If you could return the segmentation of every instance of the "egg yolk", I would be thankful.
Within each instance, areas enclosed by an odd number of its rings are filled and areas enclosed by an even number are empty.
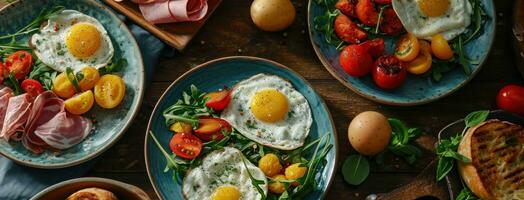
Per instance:
[[[267,89],[256,92],[252,99],[250,110],[255,117],[256,118],[262,121],[271,123],[276,122],[285,118],[285,117],[288,112],[288,100],[286,96],[280,92],[274,89]]]
[[[447,9],[449,8],[449,4],[450,4],[449,0],[418,0],[418,4],[420,8],[425,15],[429,17],[435,17],[440,16],[446,13]]]
[[[97,28],[93,25],[88,23],[79,23],[72,26],[68,33],[66,37],[66,45],[68,50],[71,54],[77,58],[82,59],[87,58],[91,56],[99,49],[101,41],[101,35]]]
[[[233,186],[221,186],[217,188],[216,188],[214,192],[211,197],[212,197],[212,200],[239,200],[241,195],[240,191],[235,187]]]

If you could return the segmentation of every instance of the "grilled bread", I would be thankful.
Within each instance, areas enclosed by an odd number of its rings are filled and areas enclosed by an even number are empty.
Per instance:
[[[496,120],[490,120],[468,130],[460,144],[458,150],[459,153],[471,159],[471,163],[467,163],[459,162],[459,172],[466,184],[475,195],[484,200],[511,200],[524,199],[524,127],[504,121]]]

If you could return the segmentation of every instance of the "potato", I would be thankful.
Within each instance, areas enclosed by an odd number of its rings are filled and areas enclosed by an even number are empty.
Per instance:
[[[290,26],[293,22],[295,18],[296,12],[294,6],[290,0],[254,0],[251,6],[251,17],[256,26],[265,31],[273,32],[282,30]]]

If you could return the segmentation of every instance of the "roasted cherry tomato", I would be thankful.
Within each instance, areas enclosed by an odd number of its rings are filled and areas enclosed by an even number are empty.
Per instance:
[[[388,4],[392,4],[392,0],[375,0],[373,1],[377,4],[385,5]]]
[[[8,77],[9,73],[9,72],[5,65],[3,64],[5,63],[0,62],[0,84],[2,84],[4,79]]]
[[[10,73],[13,73],[16,79],[21,80],[23,80],[29,73],[31,69],[33,63],[32,58],[32,54],[26,51],[17,51],[10,55],[9,55],[5,61],[5,64]]]
[[[222,139],[224,137],[223,132],[223,131],[230,132],[232,131],[230,124],[226,121],[222,119],[218,118],[202,118],[200,119],[199,120],[199,126],[194,132],[196,136],[205,141],[218,140]]]
[[[393,8],[386,8],[383,12],[383,20],[380,26],[380,30],[388,35],[394,36],[397,35],[402,32],[403,28],[402,22],[401,22]]]
[[[398,41],[395,48],[395,56],[401,61],[407,62],[411,61],[416,58],[419,53],[420,49],[420,46],[419,41],[413,34],[409,33],[404,35],[403,35]]]
[[[81,69],[81,71],[77,73],[77,78],[79,73],[80,75],[81,73],[81,79],[77,81],[79,81],[79,86],[82,91],[84,91],[92,89],[100,79],[99,71],[96,68],[88,66]]]
[[[208,98],[206,105],[207,107],[211,108],[216,111],[220,111],[226,108],[230,101],[231,100],[230,95],[230,91],[226,89],[220,91],[208,93],[205,97]]]
[[[64,101],[64,106],[67,111],[73,114],[80,115],[85,113],[89,111],[92,107],[94,103],[94,96],[92,91],[90,90],[86,90],[88,91],[83,92],[72,97]]]
[[[125,95],[126,87],[123,79],[118,76],[114,75],[107,74],[107,75],[102,76],[95,86],[94,89],[95,100],[98,105],[103,108],[110,109],[115,107],[119,105],[122,101]]]
[[[359,43],[366,39],[367,37],[367,33],[359,27],[346,16],[342,14],[339,14],[336,18],[334,23],[336,35],[342,40],[348,43],[353,44]]]
[[[420,51],[417,57],[413,60],[405,64],[406,68],[407,71],[413,74],[418,75],[422,74],[426,72],[431,68],[432,64],[432,60],[431,49],[430,45],[427,41],[423,40],[419,40],[420,47]]]
[[[43,85],[42,87],[41,83],[36,80],[32,79],[26,79],[21,83],[21,87],[25,92],[34,97],[43,92],[44,92]]]
[[[355,7],[358,0],[340,0],[335,4],[335,8],[336,8],[342,12],[345,15],[349,17],[356,18]]]
[[[497,99],[497,104],[499,108],[504,110],[522,115],[524,115],[524,87],[517,85],[508,85],[504,87],[498,92]]]
[[[358,2],[356,5],[356,9],[355,11],[358,18],[361,22],[362,24],[373,27],[377,25],[378,21],[378,18],[379,14],[375,8],[375,7],[374,3],[370,0],[358,0]]]
[[[447,40],[440,34],[436,34],[438,35],[433,36],[431,42],[431,49],[433,53],[434,56],[442,60],[448,60],[452,58],[454,54],[453,51],[449,45]]]
[[[369,73],[373,65],[373,61],[371,55],[367,52],[365,48],[359,45],[349,45],[341,52],[340,57],[340,64],[345,71],[351,76],[356,77],[360,77],[365,75]]]
[[[375,38],[377,39],[369,40],[360,44],[360,46],[363,46],[366,50],[373,58],[377,58],[385,54],[385,43],[383,38]]]
[[[200,153],[202,149],[203,144],[200,140],[200,139],[190,133],[176,133],[172,138],[169,145],[172,152],[176,154],[178,156],[187,159],[193,159],[197,157]]]
[[[383,89],[393,89],[398,87],[405,81],[406,77],[406,70],[402,62],[398,60],[395,56],[389,55],[385,55],[387,56],[382,56],[378,58],[375,62],[374,68],[372,74],[375,84],[379,87]]]

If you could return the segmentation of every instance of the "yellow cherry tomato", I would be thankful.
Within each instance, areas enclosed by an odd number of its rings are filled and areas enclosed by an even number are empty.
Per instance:
[[[422,74],[426,72],[431,68],[432,62],[431,48],[429,43],[426,41],[421,40],[420,43],[421,49],[419,54],[415,59],[405,64],[407,71],[413,74],[418,75]]]
[[[264,172],[265,175],[270,177],[275,175],[279,173],[282,169],[283,168],[281,164],[280,163],[279,158],[274,154],[271,153],[267,154],[260,159],[258,164],[260,169]]]
[[[66,99],[71,97],[76,93],[75,89],[73,85],[68,78],[66,72],[63,72],[58,75],[57,75],[53,81],[53,84],[52,91],[60,97],[64,98]]]
[[[449,45],[447,40],[440,34],[436,34],[438,35],[433,36],[431,42],[431,47],[433,54],[436,57],[442,60],[448,60],[452,58],[454,53],[453,52],[453,51]]]
[[[88,90],[84,92],[74,96],[64,101],[64,105],[66,110],[71,113],[73,114],[80,115],[85,113],[89,111],[92,107],[94,103],[94,98],[93,94],[91,90]]]
[[[416,58],[419,53],[420,49],[419,41],[418,40],[413,34],[409,33],[403,35],[398,41],[396,45],[396,46],[394,55],[400,60],[406,62],[410,61]]]
[[[304,176],[307,171],[307,167],[300,167],[300,163],[296,163],[291,165],[285,169],[285,175],[286,179],[291,180],[295,180],[300,178]],[[293,182],[292,184],[293,186],[297,186],[300,184],[297,182]]]
[[[269,191],[276,194],[282,194],[286,189],[285,185],[281,182],[278,181],[286,180],[286,179],[285,175],[279,174],[272,177],[272,178],[275,182],[269,184],[268,187]]]
[[[192,126],[190,124],[181,122],[176,122],[170,126],[170,130],[176,133],[191,133],[192,131]]]
[[[80,74],[81,74],[82,79],[78,80],[79,82],[79,86],[82,91],[84,91],[92,89],[98,81],[99,81],[100,77],[98,70],[96,68],[88,66],[89,67],[84,67],[81,71],[77,73],[77,78],[79,73]]]
[[[114,75],[108,74],[102,76],[95,86],[94,89],[95,100],[97,104],[103,108],[110,109],[115,107],[119,105],[124,98],[125,94],[126,87],[124,82],[121,77]]]

